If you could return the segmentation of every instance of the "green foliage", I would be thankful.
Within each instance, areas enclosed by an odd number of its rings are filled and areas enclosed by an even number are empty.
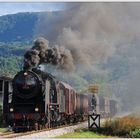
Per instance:
[[[17,41],[24,41],[31,40],[33,39],[34,31],[34,30],[38,17],[36,13],[17,13],[19,14],[5,15],[0,17],[0,40],[4,42]]]
[[[59,138],[106,138],[109,136],[101,135],[100,135],[94,132],[87,130],[76,130],[75,132],[62,135],[63,136],[56,137]]]
[[[12,19],[11,22],[12,20],[12,25],[10,21],[9,23],[9,16],[4,16],[4,18],[1,18],[0,21],[0,26],[1,24],[0,28],[1,32],[4,32],[7,28],[11,29],[14,25],[15,24],[15,20]],[[12,15],[11,18],[13,18]]]
[[[19,70],[22,68],[22,61],[23,61],[21,57],[13,56],[9,56],[8,58],[2,57],[0,57],[0,71],[1,75],[6,74],[14,74]]]
[[[23,57],[26,50],[31,48],[31,44],[30,46],[29,42],[24,43],[20,42],[16,42],[6,43],[0,42],[0,75],[7,74],[11,74],[13,75],[18,71],[22,69],[23,61]]]
[[[132,137],[135,138],[140,138],[140,129],[135,129],[132,133]]]
[[[0,128],[0,132],[7,132],[9,130],[6,128]]]

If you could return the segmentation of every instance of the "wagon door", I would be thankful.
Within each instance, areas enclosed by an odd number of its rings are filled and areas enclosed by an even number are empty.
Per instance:
[[[69,114],[69,109],[70,111],[69,106],[69,90],[65,88],[65,108],[66,114]]]
[[[66,109],[65,104],[65,100],[66,96],[65,98],[65,92],[64,88],[61,87],[59,91],[59,109],[60,113],[64,113],[65,111],[65,107]]]
[[[87,114],[88,114],[88,96],[86,95],[84,95],[84,113]]]
[[[76,112],[74,112],[78,115],[80,115],[80,95],[76,93]]]

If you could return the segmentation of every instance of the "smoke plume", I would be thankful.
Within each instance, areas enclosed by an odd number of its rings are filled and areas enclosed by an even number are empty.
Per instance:
[[[24,56],[24,70],[27,70],[37,66],[43,63],[55,65],[57,65],[59,68],[69,70],[74,69],[72,55],[71,57],[70,51],[66,49],[63,47],[56,47],[58,46],[51,48],[49,46],[49,42],[45,38],[41,37],[34,42],[34,45],[31,50],[27,51]]]
[[[74,73],[68,75],[57,71],[56,69],[51,69],[51,72],[55,74],[59,77],[67,81],[78,89],[88,86],[88,84],[95,83],[99,84],[100,91],[100,93],[106,95],[110,93],[116,98],[120,98],[124,107],[128,111],[135,108],[139,105],[139,96],[140,86],[136,86],[139,82],[139,78],[140,72],[140,57],[139,53],[140,24],[140,3],[101,3],[95,2],[97,3],[66,3],[66,10],[61,12],[57,14],[52,12],[53,13],[39,15],[38,23],[36,27],[35,37],[42,36],[48,39],[53,46],[58,45],[55,47],[59,54],[69,54],[67,59],[59,59],[64,57],[57,55],[58,57],[57,65],[67,69],[74,67]],[[33,52],[32,64],[43,62],[42,59],[46,62],[52,63],[54,62],[40,57],[40,51],[35,50],[37,51]],[[38,58],[39,55],[39,60],[34,62],[34,58]],[[48,48],[48,50],[54,51],[53,48]],[[63,46],[62,53],[60,47]],[[45,54],[49,51],[45,51]],[[134,96],[131,94],[135,93]],[[49,68],[47,66],[47,71]]]

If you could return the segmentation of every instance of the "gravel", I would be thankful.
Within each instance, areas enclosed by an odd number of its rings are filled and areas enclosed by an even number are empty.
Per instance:
[[[88,123],[86,122],[85,122],[72,126],[61,128],[56,129],[42,132],[37,133],[23,136],[17,138],[49,138],[59,136],[64,134],[73,132],[77,129],[82,128],[87,128],[88,127]]]

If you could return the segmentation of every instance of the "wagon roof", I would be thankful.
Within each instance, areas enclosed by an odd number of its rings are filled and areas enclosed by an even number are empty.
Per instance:
[[[61,81],[60,83],[65,87],[65,88],[70,89],[75,91],[74,88],[73,88],[68,84]]]

